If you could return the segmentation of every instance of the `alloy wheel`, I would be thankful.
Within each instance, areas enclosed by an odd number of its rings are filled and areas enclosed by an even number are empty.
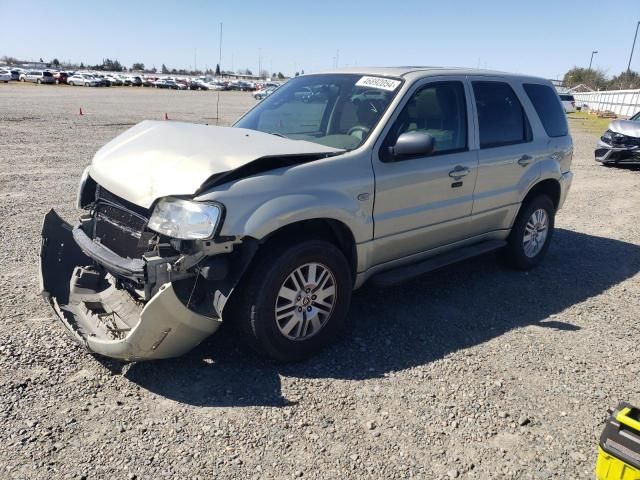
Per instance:
[[[522,242],[525,255],[529,258],[533,258],[541,252],[544,246],[548,234],[549,220],[547,212],[541,208],[534,211],[530,217],[525,227],[525,231]]]
[[[275,320],[280,333],[288,339],[296,341],[305,340],[317,334],[327,323],[333,311],[337,298],[336,281],[334,275],[328,267],[319,263],[312,262],[301,266],[294,270],[284,281],[278,292],[275,304]]]

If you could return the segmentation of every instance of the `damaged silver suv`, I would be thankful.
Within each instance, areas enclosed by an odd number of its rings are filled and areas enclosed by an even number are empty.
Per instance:
[[[531,269],[544,257],[553,233],[555,212],[562,206],[571,183],[572,142],[560,101],[549,81],[504,73],[424,67],[343,70],[294,78],[245,114],[232,128],[173,122],[143,121],[100,149],[82,176],[77,199],[80,219],[71,227],[52,210],[45,216],[41,256],[41,283],[43,294],[74,338],[92,352],[125,360],[168,358],[185,353],[215,331],[223,320],[232,324],[246,343],[275,360],[303,360],[328,344],[347,323],[351,292],[370,278],[385,288],[459,260],[498,249],[518,269]]]

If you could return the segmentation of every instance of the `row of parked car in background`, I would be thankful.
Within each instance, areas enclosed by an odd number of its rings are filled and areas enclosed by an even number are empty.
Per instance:
[[[280,83],[267,81],[261,82],[253,82],[241,80],[224,80],[203,76],[197,78],[187,77],[158,76],[101,72],[79,71],[29,70],[18,68],[0,69],[0,82],[18,81],[40,84],[65,84],[73,86],[98,87],[123,86],[137,86],[179,90],[230,90],[253,91],[256,99],[262,99],[280,86]]]

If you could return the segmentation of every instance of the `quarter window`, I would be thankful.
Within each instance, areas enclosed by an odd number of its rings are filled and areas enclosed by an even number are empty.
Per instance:
[[[480,148],[490,148],[527,142],[532,139],[531,128],[523,108],[514,91],[507,83],[490,81],[473,82],[473,89],[477,108],[480,142]]]
[[[404,107],[397,119],[385,144],[389,146],[394,145],[400,135],[407,132],[419,131],[428,133],[434,137],[435,141],[434,151],[431,155],[463,151],[467,149],[467,114],[464,88],[461,82],[453,81],[432,83],[422,88],[415,93]]]
[[[565,114],[563,108],[558,100],[556,92],[550,86],[538,84],[523,84],[523,88],[531,101],[542,124],[546,132],[549,137],[558,137],[568,135],[568,127]],[[561,100],[573,101],[573,97],[569,95],[560,95]],[[567,99],[562,97],[568,97]]]

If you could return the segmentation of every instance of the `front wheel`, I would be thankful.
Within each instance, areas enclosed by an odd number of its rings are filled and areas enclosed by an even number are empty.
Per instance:
[[[243,284],[238,287],[239,293],[237,298],[232,298],[230,308],[231,319],[240,334],[251,347],[277,361],[299,361],[310,357],[331,343],[346,325],[352,290],[352,281],[350,267],[342,252],[330,242],[319,240],[312,240],[278,248],[273,254],[261,256]]]
[[[511,266],[520,270],[530,270],[539,264],[546,254],[554,231],[555,213],[555,208],[553,203],[547,195],[543,194],[533,198],[522,206],[508,239],[508,245],[505,250],[506,259]]]

